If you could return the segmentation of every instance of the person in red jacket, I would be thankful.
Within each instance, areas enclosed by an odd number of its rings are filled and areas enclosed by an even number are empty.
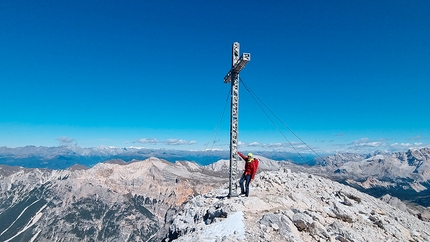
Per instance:
[[[239,195],[245,195],[247,198],[249,194],[249,186],[250,182],[254,179],[256,172],[258,168],[258,159],[253,157],[252,153],[248,153],[247,157],[240,152],[238,152],[239,156],[243,159],[245,160],[245,169],[239,182],[240,184],[241,190],[241,194]],[[245,188],[244,185],[244,181],[245,183]]]

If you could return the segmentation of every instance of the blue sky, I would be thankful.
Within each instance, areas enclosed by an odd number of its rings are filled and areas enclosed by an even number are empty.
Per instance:
[[[229,102],[224,112],[230,86],[222,81],[231,66],[231,44],[236,41],[241,43],[241,52],[251,52],[251,60],[241,73],[241,79],[276,116],[317,152],[395,150],[430,146],[430,113],[428,108],[430,84],[430,1],[160,1],[39,1],[0,1],[0,146],[18,147],[27,145],[48,146],[71,144],[85,147],[104,146],[128,147],[133,146],[180,149],[229,148]],[[305,152],[300,141],[281,123],[277,123],[280,133],[241,83],[239,111],[239,137],[241,150],[292,150],[289,141],[299,150]]]

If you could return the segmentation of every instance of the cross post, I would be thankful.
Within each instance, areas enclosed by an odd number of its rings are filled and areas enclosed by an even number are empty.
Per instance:
[[[250,53],[244,53],[239,58],[240,49],[240,45],[238,42],[234,42],[232,46],[232,67],[224,79],[224,83],[228,83],[231,82],[231,104],[230,127],[230,165],[229,188],[229,197],[233,197],[238,196],[237,187],[237,163],[238,141],[238,120],[239,88],[239,73],[245,66],[250,60]]]

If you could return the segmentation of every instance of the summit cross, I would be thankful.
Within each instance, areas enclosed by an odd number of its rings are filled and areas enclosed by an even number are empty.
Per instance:
[[[238,112],[239,90],[239,73],[245,66],[250,60],[250,53],[243,53],[240,57],[240,45],[238,42],[234,42],[232,46],[232,67],[225,77],[224,79],[224,83],[228,83],[231,82],[231,105],[230,128],[230,165],[229,188],[229,197],[233,197],[238,196],[237,189],[237,163],[238,141]]]

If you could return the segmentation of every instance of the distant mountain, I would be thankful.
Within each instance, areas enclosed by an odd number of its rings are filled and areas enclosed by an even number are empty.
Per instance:
[[[281,168],[281,167],[280,163],[271,159],[257,155],[253,156],[259,160],[259,171],[277,170]],[[228,173],[230,168],[230,160],[227,160],[223,159],[208,165],[205,168],[212,171],[219,172]],[[237,160],[237,165],[239,170],[242,171],[245,166],[245,162],[242,158]]]
[[[312,156],[299,156],[281,152],[254,152],[261,162],[259,170],[277,170],[282,166],[297,172],[302,172],[322,176],[354,187],[365,193],[378,197],[388,194],[404,201],[428,207],[430,206],[430,181],[429,148],[403,152],[390,153],[382,152],[375,152],[371,154],[339,153],[303,162],[304,158],[309,160]],[[229,169],[229,152],[216,150],[212,151],[191,151],[141,148],[137,147],[122,148],[108,147],[103,146],[91,148],[84,148],[77,146],[43,147],[27,146],[15,148],[0,147],[0,164],[12,166],[19,166],[26,168],[84,170],[93,167],[99,163],[107,161],[119,161],[125,164],[138,160],[143,160],[153,157],[157,157],[175,164],[178,160],[186,164],[197,164],[206,168],[202,172],[210,171],[218,173],[220,177],[227,177],[226,173]],[[242,169],[244,163],[239,159],[238,169]]]
[[[416,150],[409,150],[406,152],[387,153],[377,152],[371,155],[366,155],[347,153],[341,153],[325,157],[324,159],[317,158],[315,163],[318,165],[330,168],[334,168],[336,173],[352,175],[358,178],[365,179],[370,176],[385,179],[395,180],[397,177],[402,179],[407,178],[419,182],[424,182],[430,179],[430,148],[423,148]]]
[[[127,148],[105,147],[105,146],[86,148],[75,146],[43,147],[28,146],[24,147],[11,148],[7,147],[0,147],[0,164],[15,166],[21,166],[27,168],[65,169],[74,165],[81,165],[91,167],[106,160],[119,159],[129,162],[135,160],[143,160],[153,156],[173,162],[180,160],[197,161],[208,164],[216,161],[224,157],[228,157],[227,152],[215,151],[189,151],[158,149],[153,149],[133,147]]]
[[[14,148],[0,147],[0,164],[30,168],[65,169],[74,165],[81,165],[91,167],[106,160],[119,159],[129,162],[135,160],[143,160],[152,157],[157,157],[171,162],[182,161],[191,161],[203,165],[211,164],[219,160],[229,158],[229,151],[216,150],[198,151],[141,148],[137,147],[121,148],[100,146],[100,147],[85,148],[77,146],[61,146],[57,147],[29,146]],[[293,160],[299,163],[305,163],[312,160],[313,156],[301,156],[286,152],[272,152],[262,151],[257,153],[262,156],[275,160]]]
[[[387,194],[425,206],[430,206],[430,148],[423,148],[421,149],[393,153],[375,152],[374,154],[364,155],[348,153],[341,153],[325,157],[322,159],[319,158],[315,160],[316,166],[308,170],[314,174],[319,174],[353,186],[377,197]]]

